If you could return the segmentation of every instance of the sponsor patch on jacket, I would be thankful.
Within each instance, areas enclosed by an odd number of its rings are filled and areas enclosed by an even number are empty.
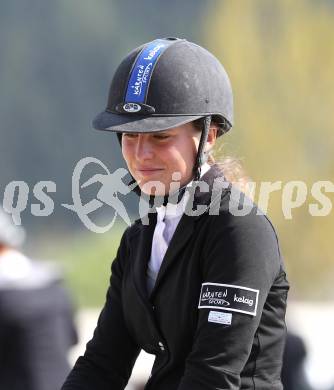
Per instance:
[[[207,282],[202,284],[198,308],[201,309],[206,308],[238,312],[248,314],[254,316],[256,315],[258,300],[259,290],[241,286],[235,285],[212,283]]]
[[[222,324],[227,325],[231,325],[232,319],[232,313],[221,312],[217,311],[212,311],[212,309],[209,313],[208,318],[208,322],[210,322]]]

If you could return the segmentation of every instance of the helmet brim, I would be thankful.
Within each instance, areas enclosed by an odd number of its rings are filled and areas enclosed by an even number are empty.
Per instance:
[[[107,111],[103,111],[95,117],[92,123],[94,129],[122,133],[144,133],[157,132],[177,127],[203,117],[205,115],[194,115],[154,116],[132,115],[117,114]]]

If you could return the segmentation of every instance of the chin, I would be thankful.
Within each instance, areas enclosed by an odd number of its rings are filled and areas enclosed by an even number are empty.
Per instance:
[[[166,191],[166,185],[162,181],[156,180],[152,180],[148,181],[143,181],[139,182],[139,186],[141,190],[141,192],[147,195],[162,196],[164,196],[168,191],[169,186],[168,186]]]
[[[167,193],[160,191],[149,190],[146,188],[145,190],[145,185],[143,189],[143,187],[140,187],[142,193],[143,193],[148,196],[163,196]]]

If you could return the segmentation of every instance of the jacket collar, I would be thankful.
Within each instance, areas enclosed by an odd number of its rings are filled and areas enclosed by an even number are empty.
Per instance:
[[[201,178],[198,182],[193,182],[193,186],[195,187],[194,196],[194,206],[200,205],[204,205],[209,207],[214,195],[213,191],[217,189],[219,194],[219,188],[226,188],[229,184],[224,175],[222,170],[218,164],[214,164]],[[203,189],[200,187],[203,186]]]
[[[163,261],[153,290],[151,294],[150,298],[152,301],[169,269],[176,259],[181,251],[186,245],[190,239],[195,229],[196,222],[202,215],[206,213],[212,201],[212,194],[216,181],[219,177],[218,185],[226,185],[226,181],[220,167],[215,164],[202,176],[200,181],[204,183],[201,188],[197,182],[193,182],[193,202],[191,201],[194,210],[197,206],[204,206],[206,211],[197,216],[183,214],[180,220],[167,250]],[[156,212],[153,212],[148,215],[148,224],[142,224],[140,220],[136,221],[139,232],[136,236],[136,251],[133,265],[134,269],[134,282],[139,294],[144,300],[148,298],[146,284],[146,277],[147,265],[150,258],[153,235],[156,223]]]

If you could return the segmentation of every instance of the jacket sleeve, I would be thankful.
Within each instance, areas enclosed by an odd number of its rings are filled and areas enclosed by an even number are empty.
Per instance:
[[[177,390],[210,390],[239,389],[241,384],[240,375],[250,355],[254,339],[260,322],[263,309],[270,290],[275,280],[282,272],[282,267],[276,234],[269,220],[263,215],[249,215],[240,217],[230,216],[211,216],[211,228],[202,256],[202,271],[203,281],[198,312],[198,324],[191,353],[187,356],[185,371]],[[283,308],[279,315],[284,323]],[[268,329],[268,334],[273,330]]]
[[[112,265],[112,273],[104,307],[99,317],[97,325],[92,339],[88,342],[84,356],[79,357],[62,388],[62,390],[123,390],[128,382],[134,364],[140,350],[131,337],[127,330],[123,314],[121,284],[122,286],[122,276],[124,268],[124,262],[128,255],[126,243],[126,231],[123,236],[115,259]]]

